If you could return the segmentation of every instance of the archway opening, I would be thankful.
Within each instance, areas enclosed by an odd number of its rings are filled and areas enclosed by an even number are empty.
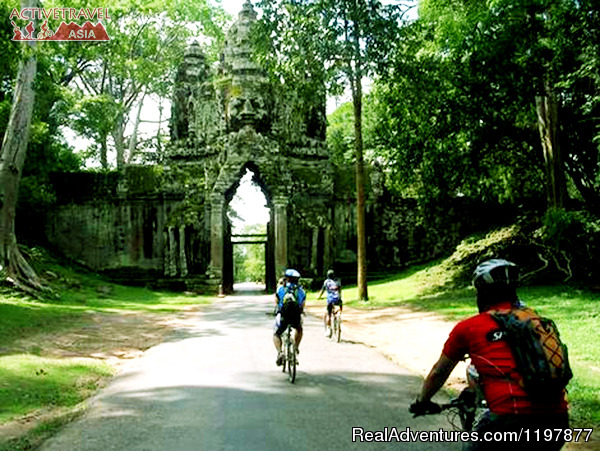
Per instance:
[[[233,291],[250,290],[263,290],[272,288],[273,283],[271,274],[272,268],[270,255],[269,234],[270,210],[268,206],[269,202],[263,189],[259,184],[259,178],[256,171],[246,168],[227,209],[227,217],[229,229],[229,255],[230,261],[229,268]]]

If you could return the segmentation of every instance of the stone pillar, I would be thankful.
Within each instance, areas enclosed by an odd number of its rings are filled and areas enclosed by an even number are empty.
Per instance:
[[[318,267],[319,239],[318,241],[319,235],[319,230],[318,226],[313,228],[312,236],[311,263],[311,269],[315,272],[317,271]]]
[[[275,196],[273,199],[274,219],[275,257],[275,269],[277,278],[281,277],[287,266],[287,214],[287,210],[288,200],[286,196]]]
[[[211,197],[211,228],[210,232],[211,242],[211,258],[208,273],[209,277],[214,284],[222,284],[223,264],[223,243],[224,235],[223,224],[224,220],[223,216],[224,212],[224,197],[214,194]]]
[[[332,269],[333,261],[333,233],[331,225],[327,225],[324,229],[324,238],[323,261],[324,271]]]
[[[186,277],[188,275],[188,271],[187,260],[185,252],[185,226],[179,226],[179,252],[180,268],[180,272],[182,277]]]
[[[165,269],[165,274],[168,276],[173,277],[177,275],[177,270],[176,255],[175,257],[177,242],[176,244],[174,228],[171,226],[169,226],[167,232],[167,255],[166,257],[167,265]]]

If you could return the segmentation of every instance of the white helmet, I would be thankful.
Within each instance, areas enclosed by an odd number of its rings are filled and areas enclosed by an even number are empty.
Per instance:
[[[472,283],[476,289],[505,286],[503,287],[516,287],[518,280],[518,269],[517,265],[504,259],[490,259],[478,265],[473,274]]]
[[[287,277],[300,278],[301,276],[299,272],[297,270],[293,269],[287,269],[285,272],[285,276]]]

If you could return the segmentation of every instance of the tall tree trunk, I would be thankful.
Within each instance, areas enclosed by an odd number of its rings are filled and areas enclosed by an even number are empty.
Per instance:
[[[100,152],[100,159],[101,165],[104,170],[108,170],[108,153],[107,136],[104,136],[101,140],[100,147],[101,145]]]
[[[27,150],[35,96],[33,84],[37,68],[37,62],[33,48],[36,41],[32,41],[26,60],[20,63],[10,116],[0,153],[0,259],[2,279],[31,294],[37,295],[43,288],[42,284],[37,275],[24,258],[19,249],[15,232],[15,219],[19,185]]]
[[[355,133],[356,174],[357,218],[357,278],[358,296],[360,300],[368,301],[367,278],[366,237],[365,202],[365,176],[363,152],[362,123],[362,82],[359,74],[352,82],[353,86],[352,90],[355,125],[354,123]]]
[[[356,0],[344,8],[344,29],[345,41],[353,45],[352,53],[347,62],[347,73],[351,86],[354,115],[354,119],[356,170],[356,202],[357,234],[357,280],[358,296],[361,301],[368,301],[367,276],[366,241],[365,201],[365,177],[363,151],[362,124],[362,64],[360,44],[360,31],[357,18],[358,14],[358,4]],[[350,31],[349,18],[354,17],[354,32]]]
[[[124,131],[125,127],[123,115],[124,114],[120,113],[115,121],[112,135],[115,146],[116,152],[116,162],[118,169],[124,165],[125,161],[124,153],[125,149],[124,140]]]
[[[536,108],[538,120],[538,124],[546,168],[547,186],[548,208],[563,208],[566,195],[566,189],[564,169],[558,137],[558,107],[557,102],[550,90],[546,86],[546,92],[542,95],[536,97]]]
[[[141,114],[144,101],[147,92],[145,89],[139,103],[133,130],[132,134],[129,140],[127,162],[131,163],[136,154],[136,152],[138,141],[138,133],[139,127],[141,120]]]
[[[159,107],[158,105],[159,115],[158,124],[156,138],[156,146],[157,158],[159,162],[162,161],[162,149],[161,140],[162,118],[163,108],[162,101],[162,97],[159,96]]]

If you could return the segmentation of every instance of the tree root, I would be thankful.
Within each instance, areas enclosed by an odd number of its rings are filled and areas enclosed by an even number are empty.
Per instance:
[[[8,249],[4,249],[5,261],[5,266],[1,268],[1,273],[3,281],[16,289],[25,293],[37,299],[41,298],[45,295],[52,293],[52,291],[37,274],[24,257],[15,242],[8,245]]]

